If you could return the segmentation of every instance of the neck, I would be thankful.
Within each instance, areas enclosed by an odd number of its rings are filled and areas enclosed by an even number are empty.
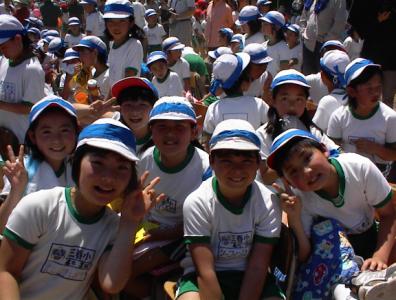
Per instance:
[[[51,167],[54,171],[54,172],[58,172],[60,170],[64,163],[64,160],[56,161],[58,160],[50,160],[46,159],[46,161]]]
[[[90,205],[77,188],[72,188],[71,193],[71,197],[72,203],[75,209],[81,217],[89,219],[94,217],[98,215],[102,210],[103,208],[102,206]]]
[[[320,190],[323,191],[331,197],[334,198],[338,196],[339,192],[339,177],[337,172],[334,166],[332,165],[330,165],[331,168],[330,173],[329,180],[328,178],[326,185]]]
[[[108,67],[107,66],[100,63],[96,63],[94,66],[95,70],[95,77],[99,76],[101,74],[106,70],[107,70]]]
[[[226,188],[220,186],[220,183],[219,185],[219,190],[223,196],[225,200],[231,204],[232,206],[239,207],[242,205],[244,197],[246,193],[246,189],[242,189],[238,190],[234,189],[230,190]]]
[[[133,130],[133,134],[135,135],[136,139],[142,139],[146,137],[149,132],[149,128],[148,126],[144,126],[144,127],[136,129]]]
[[[128,35],[123,38],[118,40],[113,40],[114,44],[116,47],[120,46],[128,40]]]
[[[356,109],[354,109],[355,113],[359,115],[360,116],[364,117],[370,115],[377,104],[373,105],[375,106],[366,106],[358,105]]]
[[[186,151],[181,154],[176,155],[172,156],[165,156],[161,154],[160,155],[161,163],[167,168],[173,168],[177,167],[186,159],[187,155],[187,148]]]

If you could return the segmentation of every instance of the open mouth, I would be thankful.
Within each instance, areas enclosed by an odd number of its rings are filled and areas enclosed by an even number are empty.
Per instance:
[[[63,152],[65,149],[65,147],[62,147],[56,148],[53,147],[49,149],[54,152]]]
[[[166,141],[165,140],[164,145],[171,146],[179,144],[175,141]]]
[[[114,192],[114,189],[112,188],[96,186],[94,186],[95,191],[101,194],[109,195],[110,194]]]
[[[312,185],[316,183],[320,179],[321,175],[319,174],[316,175],[310,179],[307,183],[309,184],[307,185]]]
[[[233,178],[229,178],[230,181],[236,183],[238,183],[243,182],[244,178],[242,177],[237,177]]]

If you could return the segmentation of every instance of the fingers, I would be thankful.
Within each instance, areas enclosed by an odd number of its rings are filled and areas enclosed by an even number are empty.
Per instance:
[[[279,194],[285,193],[284,192],[284,191],[280,185],[276,183],[273,183],[272,186],[277,192]]]
[[[24,167],[24,158],[23,160],[24,154],[24,145],[20,145],[18,156],[18,160],[20,164]]]
[[[288,182],[283,178],[282,177],[282,181],[285,188],[285,192],[291,196],[294,196],[294,194]]]
[[[103,104],[104,106],[109,107],[113,105],[113,103],[115,103],[117,99],[118,98],[113,97],[109,99],[104,101]]]
[[[16,160],[15,154],[12,147],[10,146],[12,145],[7,145],[8,160],[13,163],[17,161]]]
[[[365,260],[361,268],[362,271],[368,270],[373,271],[379,271],[387,268],[388,267],[386,263],[385,263],[380,260],[370,258]]]
[[[160,181],[160,177],[158,177],[154,178],[154,179],[150,181],[149,185],[147,185],[145,189],[152,190]]]
[[[146,171],[141,175],[140,180],[140,185],[143,187],[145,183],[145,182],[147,179],[149,175],[149,173],[150,172]]]

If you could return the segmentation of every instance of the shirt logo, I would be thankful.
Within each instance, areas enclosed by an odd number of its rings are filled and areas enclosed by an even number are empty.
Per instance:
[[[217,253],[219,258],[229,258],[242,257],[244,258],[248,256],[251,246],[253,238],[253,233],[250,231],[246,232],[239,233],[227,232],[219,232],[218,234],[219,240],[218,245],[218,249]]]

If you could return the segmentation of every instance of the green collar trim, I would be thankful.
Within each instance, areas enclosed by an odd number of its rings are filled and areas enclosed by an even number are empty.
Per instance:
[[[136,144],[138,145],[142,145],[149,141],[151,138],[151,132],[148,132],[144,137],[140,139],[136,139]]]
[[[66,165],[65,162],[63,162],[58,170],[54,172],[57,178],[61,177],[64,173],[66,169]]]
[[[239,215],[243,213],[244,206],[246,205],[249,200],[251,196],[252,190],[252,185],[249,186],[242,200],[242,206],[240,207],[236,207],[231,205],[225,198],[221,192],[219,188],[217,178],[213,176],[212,183],[212,187],[220,203],[229,211],[234,214]]]
[[[366,120],[372,117],[378,110],[380,106],[380,105],[379,101],[377,104],[369,114],[365,116],[362,116],[356,113],[356,112],[352,106],[349,106],[351,112],[353,117],[360,120]]]
[[[330,158],[329,161],[335,168],[339,179],[339,185],[338,196],[335,198],[331,198],[327,193],[323,191],[320,191],[314,192],[322,198],[326,200],[331,202],[334,206],[338,208],[343,206],[345,202],[344,196],[345,190],[345,175],[340,163],[334,158]]]
[[[130,37],[128,36],[121,44],[117,45],[113,42],[112,49],[117,49],[121,47],[128,41]]]
[[[71,198],[71,188],[69,187],[70,188],[65,188],[65,196],[67,204],[69,211],[74,218],[79,222],[85,224],[93,224],[100,220],[104,214],[105,212],[105,207],[95,216],[91,218],[86,218],[80,215],[73,205]]]
[[[35,56],[33,53],[29,53],[22,55],[21,59],[16,61],[16,62],[9,60],[8,60],[10,68],[11,67],[15,67],[19,65],[25,61],[26,60],[31,58]]]
[[[165,82],[168,78],[170,74],[170,71],[169,68],[164,78],[163,79],[157,78],[157,80],[160,84],[161,83]]]
[[[165,167],[161,161],[160,153],[157,147],[155,145],[153,152],[153,157],[155,162],[160,169],[162,171],[166,173],[171,174],[177,173],[184,169],[189,163],[191,160],[195,152],[195,147],[191,145],[190,144],[187,150],[187,154],[184,160],[177,166],[171,168]]]
[[[235,98],[243,96],[243,93],[236,93],[228,95],[224,98]]]

